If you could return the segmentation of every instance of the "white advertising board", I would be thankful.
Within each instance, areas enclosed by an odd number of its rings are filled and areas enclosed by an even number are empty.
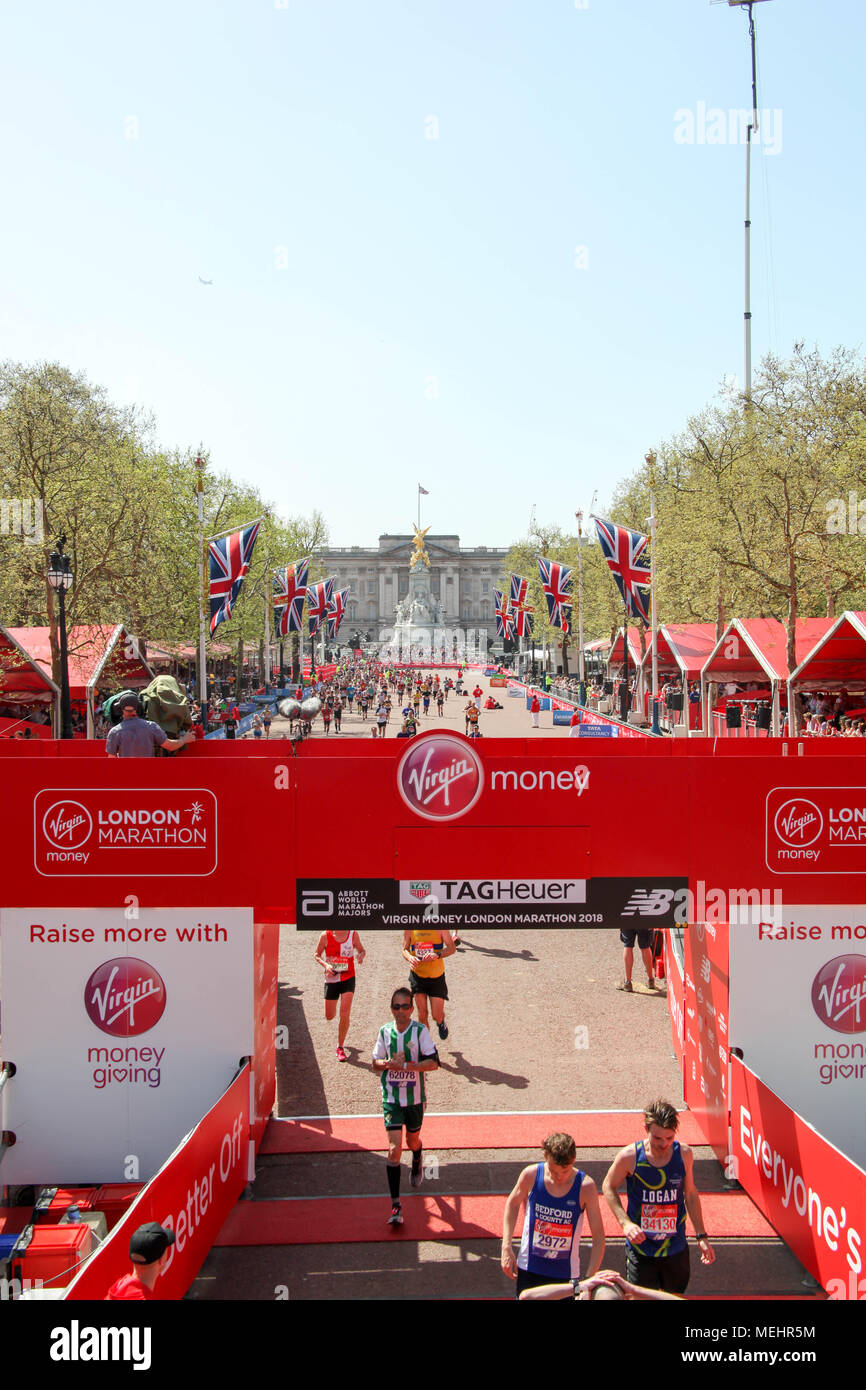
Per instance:
[[[232,1081],[240,1058],[253,1051],[253,911],[211,907],[195,909],[134,909],[6,910],[0,914],[0,969],[4,1058],[16,1064],[16,1076],[2,1090],[3,1127],[17,1136],[0,1167],[3,1182],[69,1185],[149,1179]]]
[[[743,1061],[775,1093],[829,1141],[860,1166],[866,1166],[866,909],[862,906],[804,906],[787,904],[771,913],[773,921],[730,925],[730,1043],[743,1051]]]

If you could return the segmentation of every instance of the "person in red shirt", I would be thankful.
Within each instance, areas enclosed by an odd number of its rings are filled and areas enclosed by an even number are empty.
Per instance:
[[[105,1301],[149,1301],[155,1299],[154,1286],[162,1270],[170,1257],[170,1250],[175,1241],[174,1231],[153,1222],[138,1227],[130,1238],[129,1255],[133,1267],[131,1272],[115,1282],[109,1290]]]

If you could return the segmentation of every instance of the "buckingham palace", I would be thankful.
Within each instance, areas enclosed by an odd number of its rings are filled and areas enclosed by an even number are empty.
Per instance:
[[[368,640],[376,640],[381,629],[393,623],[397,603],[408,595],[410,563],[413,553],[413,536],[408,534],[380,534],[377,548],[357,546],[324,549],[317,557],[326,574],[334,576],[336,588],[349,588],[346,627],[356,629]],[[459,535],[427,533],[423,539],[430,562],[429,577],[431,593],[441,606],[445,621],[452,629],[486,631],[488,644],[496,642],[493,588],[499,586],[508,549],[483,546],[461,547]]]

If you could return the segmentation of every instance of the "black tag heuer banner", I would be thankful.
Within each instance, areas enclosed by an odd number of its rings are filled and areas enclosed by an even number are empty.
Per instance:
[[[666,928],[686,920],[688,879],[595,878],[591,879],[500,879],[468,880],[456,878],[451,880],[331,879],[297,879],[297,928],[320,931],[326,928],[419,929],[427,923],[448,928],[484,927],[497,928]]]

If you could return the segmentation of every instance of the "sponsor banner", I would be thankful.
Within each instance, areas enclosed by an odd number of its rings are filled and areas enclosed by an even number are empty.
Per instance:
[[[510,697],[523,698],[525,692],[523,688],[516,688],[509,686],[507,689],[507,695]]]
[[[507,688],[508,683],[506,677],[496,676],[492,676],[489,680],[489,685],[493,688]]]
[[[274,1107],[276,1084],[276,1047],[278,976],[279,928],[276,924],[265,924],[257,922],[254,929],[254,1023],[253,1088],[251,1123],[251,1136],[257,1152],[261,1143],[268,1120]]]
[[[217,863],[217,805],[214,793],[205,788],[123,788],[88,788],[71,797],[58,787],[38,791],[33,804],[34,828],[34,864],[39,875],[77,876],[83,871],[105,877],[155,876],[164,877],[212,875]]]
[[[862,905],[816,907],[785,904],[784,912],[773,913],[773,920],[753,924],[739,923],[730,933],[731,969],[730,1035],[732,1044],[741,1049],[747,1062],[774,1092],[852,1160],[866,1166],[866,1126],[863,1122],[863,1094],[866,1077],[866,919]]]
[[[667,982],[667,999],[671,1023],[672,1041],[676,1056],[682,1066],[683,1060],[684,1038],[684,982],[682,958],[678,952],[676,933],[667,932],[664,939],[665,961],[665,970]]]
[[[684,929],[684,951],[685,969],[692,984],[688,999],[684,1000],[684,1047],[683,1066],[685,1098],[720,1162],[724,1162],[728,1149],[728,1060],[729,971],[728,966],[728,924],[699,922]]]
[[[862,784],[858,786],[796,788],[778,787],[772,789],[766,797],[766,865],[774,873],[866,874],[866,790]]]
[[[374,929],[419,929],[428,923],[448,928],[469,925],[502,928],[660,927],[673,926],[676,892],[685,886],[685,880],[658,882],[620,878],[604,879],[418,879],[399,881],[386,879],[298,880],[297,924],[300,929],[320,931],[326,926]]]
[[[625,725],[608,719],[603,715],[591,710],[582,710],[582,728],[598,727],[612,729],[616,737],[646,739],[654,737],[647,731],[642,730],[630,725]]]
[[[147,1181],[230,1081],[240,1057],[253,1054],[253,913],[239,909],[137,909],[131,909],[5,910],[0,915],[0,951],[4,1055],[16,1060],[18,1084],[4,1088],[2,1128],[15,1131],[18,1142],[4,1155],[3,1180],[8,1183],[49,1184],[61,1177],[66,1184]]]
[[[538,697],[539,701],[540,711],[549,711],[551,708],[551,700],[549,696],[539,694]],[[532,697],[530,694],[526,694],[526,707],[528,711],[531,707]]]
[[[570,725],[572,716],[572,709],[559,705],[554,708],[552,718],[552,722],[554,726]]]
[[[175,1242],[153,1291],[157,1300],[180,1300],[189,1289],[228,1215],[248,1180],[250,1108],[250,1068],[246,1064],[209,1112],[182,1141],[64,1293],[65,1300],[103,1300],[114,1282],[131,1271],[128,1250],[130,1236],[140,1225],[155,1222],[175,1232]]]
[[[866,1235],[866,1174],[784,1102],[736,1056],[731,1057],[731,1117],[732,1153],[737,1162],[737,1179],[795,1255],[833,1300],[865,1298],[864,1253]]]
[[[498,668],[494,667],[485,667],[483,671],[484,676],[488,678],[494,676],[498,675]]]
[[[589,723],[581,722],[579,737],[585,738],[590,737],[615,737],[619,735],[619,730],[617,726],[606,723]]]

